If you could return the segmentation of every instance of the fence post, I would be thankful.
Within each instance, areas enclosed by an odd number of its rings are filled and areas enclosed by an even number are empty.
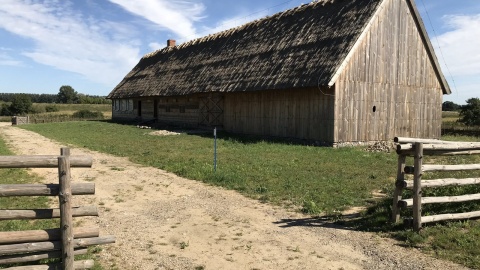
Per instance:
[[[414,168],[414,175],[413,198],[413,222],[414,222],[413,226],[415,231],[419,231],[422,225],[421,221],[422,207],[422,199],[421,180],[423,172],[422,173],[423,155],[423,143],[418,143],[418,141],[415,145]]]
[[[72,199],[70,177],[70,161],[68,155],[63,155],[58,158],[59,186],[60,184],[59,197],[60,206],[61,224],[62,248],[62,269],[67,270],[73,270],[74,262],[73,230],[72,218],[71,199]],[[61,153],[64,154],[69,154],[69,149],[62,148]]]
[[[396,177],[396,186],[393,197],[392,214],[392,222],[396,223],[400,221],[400,210],[398,206],[398,202],[402,199],[402,195],[404,187],[403,186],[403,182],[405,179],[405,174],[404,170],[406,161],[406,156],[404,155],[399,155],[398,158],[397,179]],[[402,182],[402,185],[397,184],[398,183],[399,183]]]

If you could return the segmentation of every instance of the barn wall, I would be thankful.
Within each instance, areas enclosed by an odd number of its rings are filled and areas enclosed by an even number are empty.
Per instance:
[[[424,45],[405,1],[388,1],[388,2],[375,21],[366,37],[360,45],[336,83],[336,92],[335,142],[392,140],[396,136],[431,138],[439,138],[441,130],[441,115],[442,91]]]
[[[226,131],[243,134],[249,134],[266,136],[287,137],[320,141],[321,142],[333,142],[333,120],[334,104],[333,89],[323,89],[314,88],[310,89],[284,90],[246,92],[226,93],[224,101],[224,127]]]
[[[191,96],[158,97],[115,100],[112,101],[112,120],[132,120],[143,121],[155,119],[162,123],[181,125],[196,126],[198,125],[199,113],[198,115],[199,105],[198,97],[195,95]],[[141,103],[140,107],[141,111],[140,116],[138,112],[139,108],[139,102]],[[155,105],[157,109],[155,116]]]
[[[175,125],[192,126],[197,126],[199,117],[198,113],[199,109],[199,101],[198,96],[194,95],[188,96],[159,97],[158,98],[158,118],[159,122],[175,124]]]
[[[131,99],[114,99],[116,100],[112,100],[112,119],[115,120],[134,120],[136,116],[136,112],[134,109],[134,101]]]

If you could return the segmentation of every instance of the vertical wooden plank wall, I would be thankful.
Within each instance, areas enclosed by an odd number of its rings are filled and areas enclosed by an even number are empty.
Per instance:
[[[395,136],[430,138],[439,138],[441,130],[441,117],[442,91],[422,40],[408,7],[405,1],[390,0],[386,5],[374,22],[368,34],[337,81],[336,88],[335,125],[338,129],[335,133],[335,142],[391,140]]]
[[[284,137],[293,137],[301,139],[315,140],[329,143],[333,142],[334,96],[334,92],[333,88],[329,89],[308,88],[310,89],[282,90],[261,91],[234,93],[225,93],[224,127],[226,131],[244,134]]]

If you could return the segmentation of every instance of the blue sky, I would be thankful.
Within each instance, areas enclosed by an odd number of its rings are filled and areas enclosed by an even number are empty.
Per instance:
[[[167,38],[176,39],[178,44],[191,39],[243,24],[250,21],[309,2],[310,1],[266,0],[261,1],[245,0],[105,0],[2,0],[0,7],[0,92],[44,93],[57,94],[61,85],[71,85],[77,92],[93,95],[107,95],[136,64],[143,55],[160,48],[165,47]],[[453,93],[443,98],[461,104],[471,97],[480,97],[480,0],[416,0],[419,9]]]

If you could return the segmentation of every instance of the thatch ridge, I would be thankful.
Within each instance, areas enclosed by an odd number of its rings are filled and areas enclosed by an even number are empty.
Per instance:
[[[257,20],[248,23],[241,26],[192,40],[175,47],[167,47],[145,55],[136,66],[110,94],[108,98],[122,98],[148,96],[161,96],[182,95],[203,92],[225,92],[310,87],[320,85],[326,85],[361,33],[382,0],[357,1],[339,0],[323,0],[310,3]]]

